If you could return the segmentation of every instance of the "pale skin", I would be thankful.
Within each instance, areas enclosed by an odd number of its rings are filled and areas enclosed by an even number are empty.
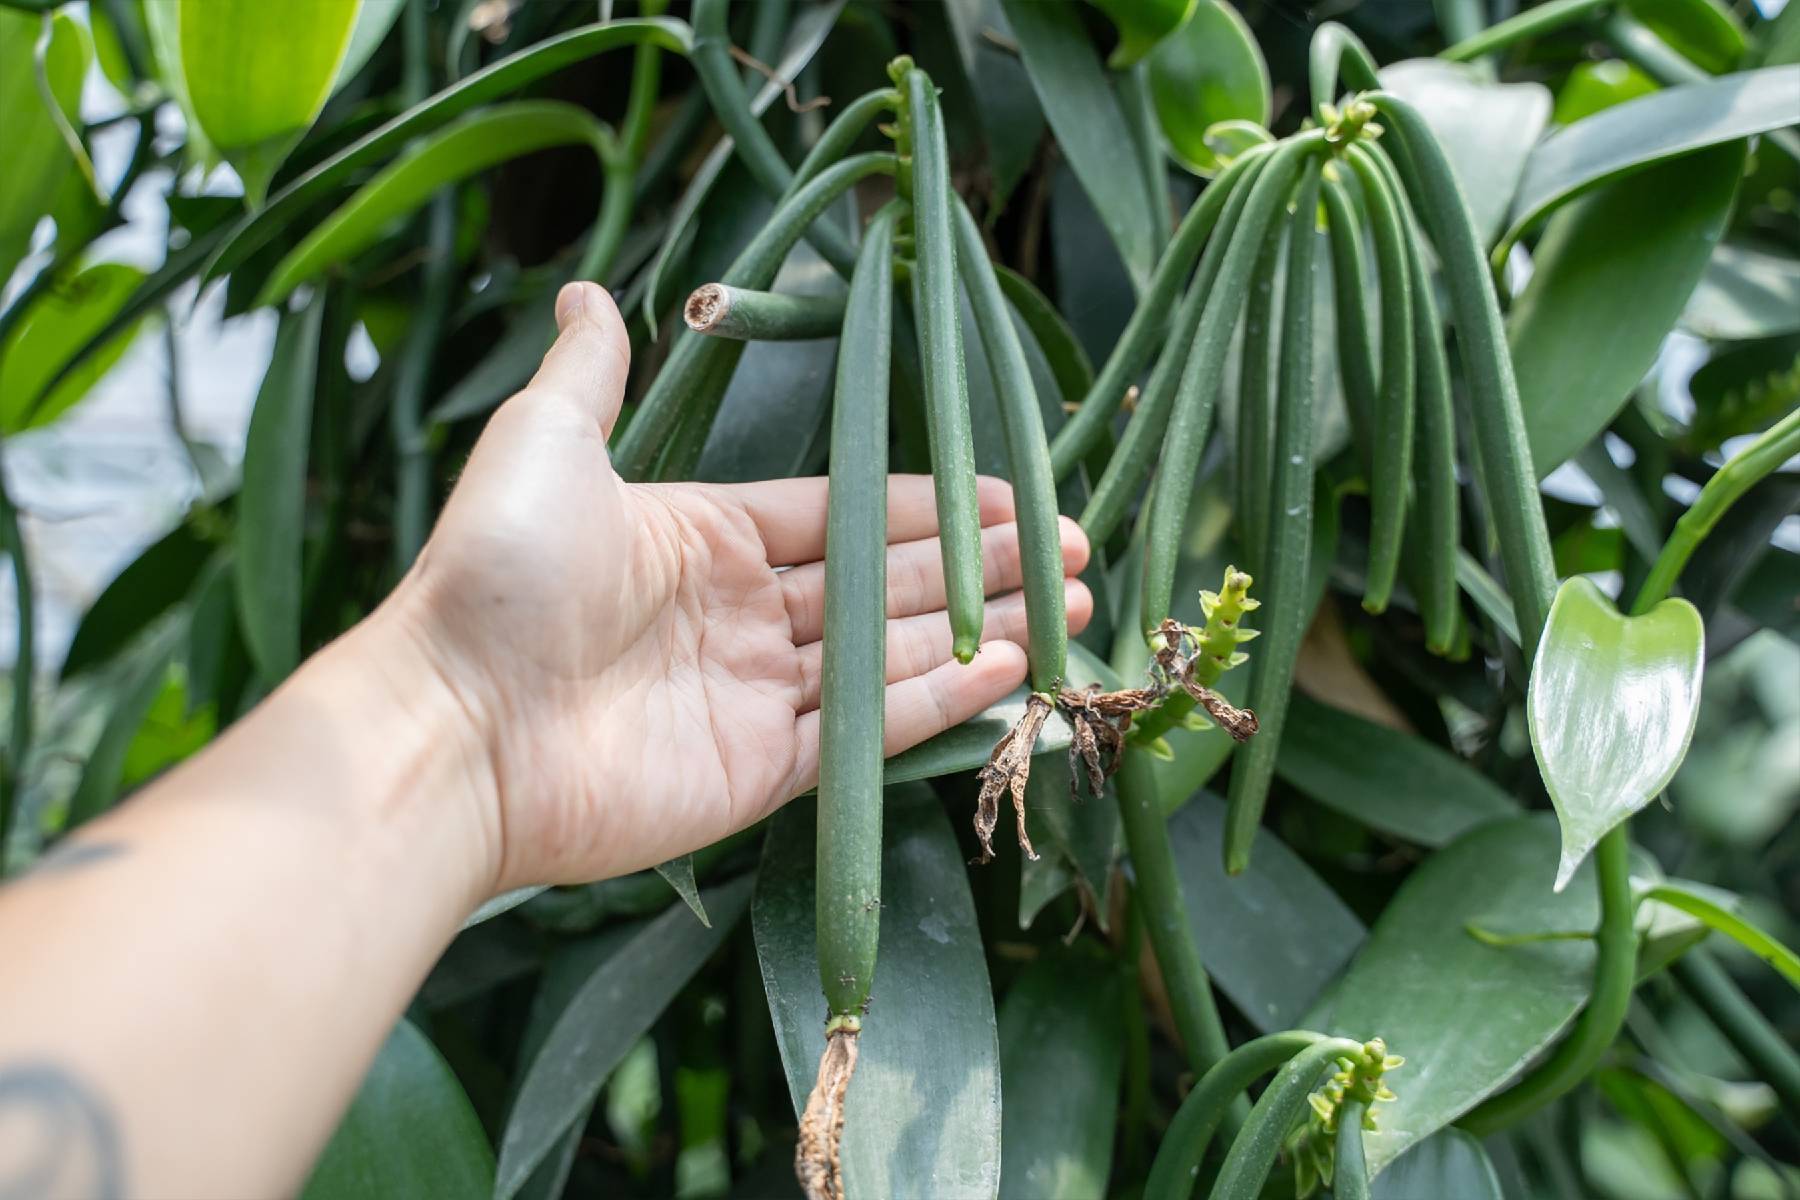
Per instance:
[[[297,1191],[387,1033],[465,917],[488,896],[532,883],[579,883],[639,870],[747,827],[812,786],[817,774],[826,487],[822,478],[734,486],[624,484],[610,468],[605,443],[620,410],[630,353],[618,311],[602,288],[578,283],[558,297],[559,338],[530,385],[498,410],[471,456],[418,563],[376,612],[320,653],[208,749],[65,841],[35,869],[0,888],[0,1196],[275,1197]],[[1024,681],[1026,632],[1010,489],[983,479],[980,498],[988,602],[983,647],[969,666],[952,661],[930,479],[896,476],[889,484],[886,752],[895,753],[971,716]],[[1071,577],[1086,564],[1086,540],[1065,521],[1062,551]],[[1086,625],[1092,598],[1072,577],[1066,584],[1071,628]]]

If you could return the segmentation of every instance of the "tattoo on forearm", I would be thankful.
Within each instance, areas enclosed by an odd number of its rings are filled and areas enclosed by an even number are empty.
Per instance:
[[[101,1200],[123,1200],[123,1152],[116,1123],[108,1104],[68,1070],[48,1061],[0,1064],[0,1200],[35,1200],[48,1196],[91,1196]]]
[[[65,841],[40,857],[25,870],[21,878],[58,874],[78,870],[122,855],[126,848],[123,843],[103,841]]]

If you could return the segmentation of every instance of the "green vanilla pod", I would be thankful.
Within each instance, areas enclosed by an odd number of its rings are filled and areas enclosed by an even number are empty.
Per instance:
[[[1233,765],[1224,839],[1226,872],[1236,874],[1245,868],[1266,801],[1286,713],[1295,660],[1311,614],[1306,604],[1313,511],[1313,436],[1317,370],[1312,323],[1316,210],[1321,180],[1316,162],[1309,165],[1292,222],[1282,326],[1279,401],[1276,415],[1273,495],[1262,567],[1263,640],[1253,668],[1248,707],[1256,713],[1261,732],[1238,752]],[[1153,526],[1151,546],[1154,555],[1156,530]]]
[[[1272,145],[1256,145],[1235,159],[1218,178],[1206,187],[1181,221],[1122,332],[1079,407],[1053,439],[1050,449],[1056,479],[1061,482],[1102,441],[1132,382],[1176,323],[1170,316],[1185,279],[1220,224],[1228,200],[1257,162],[1272,151]]]
[[[924,376],[927,417],[953,655],[959,662],[971,662],[979,644],[985,614],[978,499],[963,349],[953,213],[955,203],[943,122],[935,88],[927,75],[903,59],[892,66],[904,98],[902,152],[909,150],[915,265],[913,273],[914,304]]]
[[[1038,396],[1005,298],[975,221],[960,199],[954,205],[957,260],[993,380],[1009,464],[1020,548],[1032,689],[1053,695],[1065,679],[1068,638],[1063,560],[1056,491]]]

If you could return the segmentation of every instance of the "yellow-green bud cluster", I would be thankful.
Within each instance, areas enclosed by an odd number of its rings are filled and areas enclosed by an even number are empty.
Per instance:
[[[1334,147],[1345,147],[1362,137],[1372,139],[1380,137],[1385,129],[1373,120],[1378,111],[1373,103],[1357,98],[1348,102],[1341,110],[1329,103],[1320,105],[1320,114],[1324,122],[1327,143]]]
[[[1297,1200],[1305,1200],[1323,1187],[1331,1186],[1335,1171],[1335,1147],[1340,1115],[1345,1104],[1353,1100],[1363,1104],[1362,1128],[1371,1132],[1378,1128],[1375,1104],[1397,1098],[1383,1077],[1405,1063],[1402,1057],[1388,1054],[1384,1041],[1377,1037],[1364,1044],[1361,1056],[1338,1058],[1338,1070],[1308,1098],[1311,1109],[1306,1123],[1289,1138],[1287,1148],[1295,1167]]]
[[[1205,623],[1198,636],[1200,652],[1194,663],[1194,678],[1204,686],[1213,687],[1223,672],[1247,661],[1248,655],[1239,651],[1238,647],[1258,636],[1259,631],[1245,628],[1241,624],[1244,615],[1260,607],[1260,602],[1247,596],[1253,577],[1232,566],[1226,566],[1219,592],[1201,590],[1200,597]]]

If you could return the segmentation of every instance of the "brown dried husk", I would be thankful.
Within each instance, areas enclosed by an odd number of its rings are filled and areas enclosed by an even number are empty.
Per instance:
[[[858,1051],[858,1029],[840,1027],[829,1032],[814,1086],[801,1119],[795,1155],[796,1174],[807,1200],[845,1200],[840,1153],[846,1094],[856,1066]]]
[[[1025,713],[996,745],[989,761],[979,772],[980,788],[974,825],[982,852],[979,862],[986,863],[993,858],[992,835],[998,819],[998,802],[1001,795],[1010,792],[1016,818],[1019,846],[1030,859],[1038,859],[1027,834],[1025,797],[1032,755],[1039,736],[1053,706],[1050,698],[1034,692],[1028,699]]]

